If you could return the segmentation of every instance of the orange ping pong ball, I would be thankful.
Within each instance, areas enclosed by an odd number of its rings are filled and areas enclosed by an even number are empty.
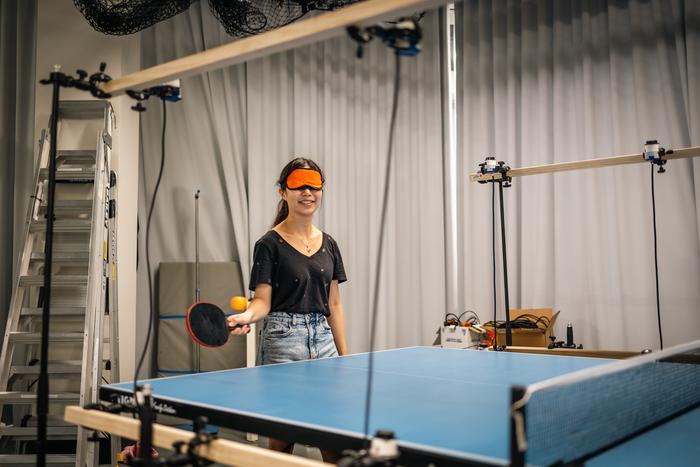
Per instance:
[[[245,296],[235,296],[231,298],[230,302],[230,306],[233,310],[242,311],[246,311],[248,302]]]

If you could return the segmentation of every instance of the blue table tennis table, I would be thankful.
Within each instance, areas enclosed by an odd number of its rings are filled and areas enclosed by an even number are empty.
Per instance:
[[[527,464],[546,465],[570,461],[568,452],[550,454],[562,443],[568,448],[581,444],[593,450],[593,456],[581,457],[573,464],[580,466],[582,457],[588,466],[624,465],[699,465],[700,457],[700,377],[691,369],[689,399],[699,399],[680,409],[674,406],[666,411],[679,416],[672,419],[660,413],[666,423],[653,422],[655,430],[628,428],[638,435],[633,438],[623,430],[621,442],[604,433],[612,449],[577,442],[578,426],[569,427],[571,418],[563,408],[564,418],[548,418],[549,405],[541,405],[543,400],[552,400],[555,406],[581,400],[580,413],[590,413],[593,420],[602,414],[590,409],[587,396],[580,396],[579,391],[592,389],[595,397],[606,396],[586,378],[581,383],[576,376],[614,368],[611,374],[628,381],[627,368],[607,359],[420,347],[375,352],[370,427],[370,435],[378,429],[391,429],[397,437],[401,453],[400,465],[496,465]],[[188,419],[205,414],[211,424],[336,450],[358,449],[364,446],[364,408],[369,354],[358,354],[349,356],[139,381],[152,385],[156,411]],[[100,394],[101,400],[124,403],[131,399],[133,383],[102,385]],[[538,389],[526,397],[535,408],[521,418],[526,425],[519,425],[511,414],[514,397],[521,398],[524,388]],[[516,441],[519,426],[525,431],[535,433],[522,457],[515,454],[521,450]],[[551,438],[573,430],[574,441],[566,443]],[[561,389],[562,381],[572,377],[574,381],[569,393]],[[543,438],[544,456],[533,447],[539,436]],[[674,443],[683,447],[670,452],[661,446]],[[671,377],[675,375],[653,373],[649,378]],[[663,455],[663,463],[654,462],[654,455]],[[605,411],[608,401],[594,404]],[[603,385],[596,376],[593,384]]]

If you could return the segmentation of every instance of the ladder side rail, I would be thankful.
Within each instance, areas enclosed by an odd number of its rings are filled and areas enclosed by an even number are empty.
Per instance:
[[[113,130],[116,125],[116,119],[113,107],[110,101],[105,101],[105,108],[103,120],[104,131],[111,136],[113,132]],[[111,142],[109,145],[111,150]]]
[[[118,271],[117,252],[117,217],[118,207],[115,207],[114,215],[110,220],[110,267],[111,275],[108,282],[109,292],[109,305],[110,347],[110,383],[120,382],[119,333],[118,287],[117,276]],[[122,450],[121,439],[116,434],[112,434],[110,438],[111,452],[111,459],[115,459],[118,453]],[[114,198],[114,187],[110,191],[113,200]]]
[[[112,164],[112,134],[116,124],[114,111],[111,102],[107,101],[104,116],[104,130],[106,138],[103,138],[105,155],[106,193],[107,199],[115,204],[113,217],[107,216],[107,259],[107,284],[109,301],[106,305],[106,311],[109,315],[110,355],[110,375],[112,382],[119,382],[119,358],[117,305],[118,301],[117,290],[117,233],[116,202],[116,183],[113,188],[111,184]],[[109,214],[110,205],[107,201],[105,208]],[[96,400],[99,394],[95,394]]]
[[[112,148],[110,144],[105,144],[106,161],[108,178],[108,198],[115,207],[108,220],[108,276],[107,281],[108,299],[106,312],[109,316],[109,330],[110,382],[120,382],[119,361],[119,334],[118,303],[117,270],[118,266],[117,253],[117,215],[118,211],[117,200],[117,187],[111,185],[112,163]],[[116,126],[116,122],[113,108],[110,104],[105,110],[105,130],[108,135],[110,143],[113,131]],[[121,438],[113,434],[110,438],[110,458],[114,460],[121,449]],[[98,399],[98,393],[94,397]]]
[[[99,388],[105,369],[103,363],[104,341],[104,317],[107,310],[107,292],[109,277],[109,258],[108,253],[109,231],[109,170],[107,146],[105,143],[102,155],[98,153],[98,157],[104,157],[103,176],[102,186],[104,195],[103,200],[103,223],[100,227],[103,233],[102,262],[102,273],[99,279],[101,294],[99,298],[99,303],[94,314],[93,347],[92,363],[90,379],[90,388],[89,399],[91,404],[99,401]],[[88,441],[81,436],[78,442],[85,446],[88,465],[94,461],[96,466],[99,445]]]
[[[108,282],[109,294],[108,310],[110,331],[110,351],[111,369],[110,371],[111,383],[120,382],[119,355],[119,318],[118,295],[118,270],[117,247],[117,207],[115,207],[115,215],[110,219],[109,240],[109,260],[110,274]],[[110,190],[111,199],[115,201],[114,194],[114,189]]]
[[[38,159],[34,177],[34,195],[27,209],[27,216],[23,231],[24,245],[17,261],[17,271],[13,281],[13,291],[0,354],[0,390],[4,391],[8,390],[9,374],[14,350],[9,338],[11,332],[17,331],[19,325],[22,306],[25,298],[26,288],[19,285],[20,277],[28,273],[32,250],[37,235],[29,229],[32,220],[38,215],[40,202],[44,189],[43,183],[39,183],[39,170],[48,165],[49,147],[48,141],[49,137],[48,133],[43,129],[39,143]]]
[[[83,348],[83,356],[81,370],[80,406],[95,402],[92,395],[94,386],[99,384],[99,379],[101,375],[101,361],[95,359],[96,355],[101,355],[102,338],[101,319],[104,312],[104,289],[105,285],[104,270],[105,212],[105,167],[102,129],[97,134],[97,147],[95,161],[95,171],[93,192],[92,221],[89,249],[89,262]],[[87,441],[88,431],[79,426],[76,450],[76,466],[92,465],[92,460],[95,456],[94,443]]]
[[[111,168],[112,130],[116,123],[113,108],[109,101],[105,101],[102,138],[99,144],[103,150],[104,160],[104,232],[102,292],[101,301],[101,308],[96,315],[93,366],[94,373],[91,390],[91,402],[97,402],[99,398],[99,389],[105,369],[102,365],[104,345],[103,339],[105,314],[110,312],[110,302],[116,299],[116,289],[110,290],[113,271],[112,267],[112,247],[109,243],[113,241],[116,247],[116,230],[112,229],[115,225],[109,215],[110,209],[110,201],[113,197],[113,190],[111,186]],[[116,330],[112,321],[115,316],[110,314],[109,321],[109,330],[110,378],[115,382],[114,375],[118,373],[118,348]],[[99,445],[87,441],[81,436],[78,442],[87,443],[86,448],[87,452],[85,458],[97,462]],[[121,450],[121,439],[112,435],[110,442],[110,458],[114,459]]]
[[[93,353],[90,380],[89,402],[94,403],[98,401],[98,392],[103,372],[102,357],[103,353],[104,317],[107,310],[106,300],[109,275],[109,253],[108,249],[109,235],[109,220],[108,216],[109,208],[109,167],[107,156],[106,145],[98,152],[97,157],[102,159],[101,179],[96,188],[101,188],[103,193],[102,202],[102,208],[97,212],[102,215],[102,223],[93,222],[93,229],[98,228],[101,234],[96,237],[101,239],[100,257],[101,261],[100,276],[89,282],[90,286],[100,293],[95,304],[95,312],[93,316],[93,324],[92,345]],[[99,280],[99,289],[96,287]]]
[[[49,163],[50,147],[49,141],[50,139],[50,134],[46,129],[42,129],[39,144],[40,145],[39,150],[37,164],[34,175],[34,183],[35,191],[33,201],[30,205],[27,216],[25,229],[28,233],[30,221],[39,215],[40,202],[46,188],[43,183],[40,186],[40,172],[42,168],[48,168]]]

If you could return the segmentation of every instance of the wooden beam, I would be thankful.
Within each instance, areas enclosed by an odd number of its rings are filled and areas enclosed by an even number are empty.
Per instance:
[[[266,467],[272,465],[286,467],[330,467],[330,464],[232,441],[217,439],[197,448],[196,453],[201,457],[226,465],[234,465],[244,467]],[[66,421],[89,429],[111,433],[124,438],[135,440],[139,439],[140,429],[140,420],[94,410],[86,410],[77,406],[67,406],[64,415]],[[192,432],[157,424],[153,425],[153,444],[157,447],[172,449],[173,444],[178,441],[187,442],[196,435]]]
[[[520,168],[513,168],[508,171],[508,176],[515,177],[557,172],[596,168],[620,165],[640,163],[650,163],[644,159],[641,152],[638,154],[604,157],[580,161],[565,162]],[[681,149],[673,150],[673,153],[662,156],[662,159],[669,160],[673,160],[700,156],[700,147],[690,147]],[[469,175],[470,181],[482,181],[497,180],[501,179],[501,174],[483,174],[476,172]]]
[[[115,96],[124,93],[127,89],[140,90],[152,85],[166,82],[176,78],[181,78],[225,67],[344,34],[347,27],[353,25],[369,25],[385,19],[390,19],[439,6],[447,3],[451,0],[366,0],[341,9],[296,22],[274,30],[234,41],[230,43],[168,62],[121,77],[104,84],[102,90]]]

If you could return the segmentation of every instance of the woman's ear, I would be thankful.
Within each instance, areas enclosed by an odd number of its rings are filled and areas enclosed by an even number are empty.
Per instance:
[[[286,201],[286,190],[279,188],[278,190],[282,200]]]

